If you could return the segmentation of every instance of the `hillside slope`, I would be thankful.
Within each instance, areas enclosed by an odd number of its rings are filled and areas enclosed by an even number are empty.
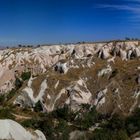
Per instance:
[[[41,102],[44,111],[52,111],[58,107],[63,107],[65,103],[70,105],[71,109],[78,110],[80,104],[89,104],[97,106],[97,109],[104,113],[108,113],[119,112],[128,115],[135,107],[139,106],[140,82],[140,48],[138,40],[133,42],[129,42],[119,42],[84,44],[59,45],[49,46],[42,46],[38,48],[25,48],[7,49],[1,51],[1,75],[0,88],[1,93],[5,93],[14,88],[15,79],[20,76],[22,72],[26,72],[30,71],[31,75],[30,79],[19,89],[19,94],[13,102],[21,106],[28,106],[32,107],[39,101]]]
[[[46,113],[50,113],[54,111],[65,107],[65,105],[73,112],[81,112],[83,105],[88,105],[91,107],[95,107],[98,112],[103,115],[113,116],[115,113],[126,117],[132,114],[135,109],[140,107],[140,41],[114,41],[114,42],[102,43],[89,43],[77,44],[59,45],[41,46],[37,48],[11,48],[0,51],[0,94],[6,96],[6,98],[3,106],[12,106],[13,112],[14,115],[17,110],[19,114],[15,116],[20,116],[20,113],[26,114],[28,119],[33,118],[32,114],[38,117],[41,112]],[[71,137],[77,135],[77,131],[71,134]],[[20,122],[21,120],[16,119]]]

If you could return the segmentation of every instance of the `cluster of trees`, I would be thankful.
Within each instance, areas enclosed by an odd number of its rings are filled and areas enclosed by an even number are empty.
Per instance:
[[[132,115],[125,118],[120,117],[122,116],[116,115],[112,116],[111,119],[105,121],[107,122],[103,123],[105,124],[101,123],[100,129],[97,129],[93,132],[92,137],[93,140],[130,140],[132,135],[137,134],[135,133],[140,131],[140,110],[139,108],[135,110]]]
[[[125,37],[125,40],[133,40],[131,41],[135,40],[133,41],[138,40],[140,39],[136,38],[133,38]]]
[[[16,76],[15,84],[15,88],[18,89],[21,87],[24,81],[29,80],[29,79],[31,76],[31,72],[30,71],[28,72],[24,72],[21,74],[21,78],[17,77]]]
[[[29,80],[29,79],[31,76],[31,72],[23,72],[21,75],[21,77],[16,77],[15,83],[13,84],[15,84],[15,88],[13,88],[7,93],[3,93],[5,94],[0,95],[0,106],[5,107],[9,105],[11,105],[12,108],[13,106],[13,105],[11,101],[10,101],[15,95],[18,91],[21,86],[23,85],[24,81]]]
[[[31,48],[35,46],[31,45],[23,45],[19,44],[18,47],[26,47]]]
[[[7,93],[0,95],[0,105],[3,105],[5,101],[7,101],[11,99],[15,94],[16,92],[22,85],[25,80],[29,80],[29,79],[31,76],[31,72],[24,72],[21,74],[21,78],[16,77],[15,84],[15,90],[14,88],[10,91]]]
[[[65,106],[50,113],[44,113],[39,115],[39,118],[35,118],[30,120],[23,121],[22,124],[23,126],[35,129],[40,129],[46,136],[48,140],[51,139],[62,139],[67,140],[69,137],[70,132],[75,131],[73,130],[78,130],[85,133],[89,132],[89,129],[97,123],[100,123],[99,128],[98,128],[91,132],[87,135],[87,139],[96,140],[130,140],[130,137],[137,132],[140,131],[140,109],[138,109],[130,116],[126,118],[121,117],[118,115],[114,115],[111,117],[110,115],[107,119],[107,116],[100,114],[96,111],[95,106],[91,107],[87,105],[83,105],[83,106],[82,110],[78,111],[79,112],[74,113],[70,111],[68,106]]]
[[[78,130],[82,132],[87,133],[88,133],[87,138],[87,139],[96,140],[129,140],[136,132],[140,131],[140,109],[136,109],[131,116],[125,117],[124,117],[117,115],[109,116],[111,115],[104,115],[97,112],[95,106],[92,106],[85,104],[82,105],[82,109],[76,112],[71,111],[67,105],[66,104],[63,108],[59,108],[50,113],[42,113],[42,107],[40,102],[37,102],[34,108],[34,112],[35,111],[37,115],[33,118],[28,120],[25,120],[21,122],[24,127],[36,129],[40,129],[46,136],[48,140],[54,139],[61,140],[61,139],[65,140],[69,139],[69,135],[71,131]],[[15,83],[16,87],[16,89],[12,89],[6,96],[1,94],[0,99],[0,119],[4,119],[8,118],[10,119],[14,119],[14,118],[11,112],[12,112],[12,108],[4,106],[5,100],[10,100],[15,94],[17,90],[17,89],[21,87],[22,83],[30,78],[31,74],[30,72],[23,72],[20,79],[17,78]],[[99,127],[93,131],[89,131],[89,128],[94,127],[98,122],[99,126]]]
[[[40,113],[39,118],[35,118],[30,120],[26,120],[22,122],[22,126],[27,127],[35,129],[40,129],[46,136],[48,140],[55,139],[57,138],[59,140],[60,139],[68,140],[69,138],[69,133],[75,130],[86,131],[97,122],[100,120],[100,116],[98,112],[96,110],[94,106],[92,107],[91,107],[88,105],[83,105],[83,108],[79,111],[74,113],[73,110],[72,112],[66,104],[63,108],[59,108],[50,113]],[[38,102],[37,104],[36,111],[37,113],[41,112],[39,110],[40,106]]]

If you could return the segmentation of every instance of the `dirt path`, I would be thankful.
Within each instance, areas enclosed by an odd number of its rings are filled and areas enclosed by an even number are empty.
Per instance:
[[[12,115],[16,117],[16,120],[29,119],[30,119],[32,118],[28,116],[24,116],[12,113]]]

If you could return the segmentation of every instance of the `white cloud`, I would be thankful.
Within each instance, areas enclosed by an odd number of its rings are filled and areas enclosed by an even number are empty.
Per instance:
[[[107,8],[117,10],[122,10],[130,12],[137,14],[140,14],[140,4],[129,6],[131,5],[116,5],[106,4],[105,4],[98,5],[98,8],[104,8],[109,9]]]
[[[129,21],[135,23],[133,22],[138,23],[140,23],[140,0],[123,0],[127,3],[123,4],[118,4],[120,5],[114,4],[101,4],[96,7],[99,8],[103,8],[107,10],[124,11],[128,12],[129,15],[126,16]]]

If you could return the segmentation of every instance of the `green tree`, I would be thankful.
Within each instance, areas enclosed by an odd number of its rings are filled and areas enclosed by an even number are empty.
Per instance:
[[[21,76],[21,77],[23,81],[28,80],[29,80],[31,76],[31,72],[30,71],[28,72],[23,72]]]
[[[126,128],[127,131],[129,135],[133,134],[138,131],[140,131],[140,110],[138,107],[133,113],[131,116],[127,117],[125,122]]]
[[[35,112],[39,112],[42,111],[42,106],[40,101],[38,101],[35,105],[34,110]]]
[[[56,118],[60,118],[66,120],[70,119],[69,118],[69,109],[67,105],[63,105],[65,106],[63,108],[59,108],[56,110],[52,112],[52,115]]]
[[[67,140],[69,139],[69,132],[70,132],[68,124],[67,126],[67,121],[66,121],[62,119],[61,120],[60,118],[59,123],[56,129],[55,130],[56,132],[60,134],[61,132],[62,136],[61,134],[60,139]]]
[[[115,115],[112,116],[112,117],[108,122],[106,127],[110,129],[111,130],[116,130],[125,129],[125,120],[121,118],[119,117],[121,116],[119,116],[115,114]]]
[[[5,95],[0,95],[0,105],[3,105],[5,100]]]
[[[89,109],[87,105],[86,105],[83,107],[87,110],[83,110],[85,111],[80,114],[83,115],[76,120],[76,121],[78,124],[79,126],[80,124],[81,129],[87,129],[92,126],[98,121],[99,115],[97,111],[96,110],[95,106],[94,106],[90,108]]]
[[[19,89],[22,85],[22,81],[18,78],[16,78],[15,83],[16,90],[17,89]]]

